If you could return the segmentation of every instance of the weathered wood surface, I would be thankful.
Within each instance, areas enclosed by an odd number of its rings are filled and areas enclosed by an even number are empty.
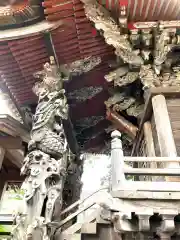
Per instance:
[[[16,166],[20,169],[22,167],[24,158],[24,152],[22,150],[18,149],[7,149],[6,152],[6,156],[9,160],[10,161]]]
[[[176,168],[171,168],[167,169],[169,168],[162,169],[158,168],[160,169],[143,168],[124,168],[123,171],[125,174],[132,175],[140,175],[157,176],[180,176],[180,169]],[[173,177],[171,181],[174,180],[175,182],[175,180]],[[179,178],[176,179],[179,180]]]
[[[180,199],[180,194],[179,192],[159,191],[150,191],[144,190],[146,191],[139,190],[141,191],[135,190],[116,190],[118,191],[114,191],[111,193],[113,197],[117,198],[128,199],[126,198],[133,199],[145,199],[164,200],[170,199],[171,200],[175,200]]]
[[[136,155],[138,150],[140,141],[141,141],[140,137],[142,134],[142,130],[143,126],[146,121],[150,121],[152,116],[153,111],[152,107],[152,103],[151,101],[153,96],[160,94],[164,95],[167,98],[165,99],[179,98],[180,96],[180,88],[174,87],[156,87],[148,90],[146,94],[145,105],[144,112],[139,125],[139,132],[138,132],[133,146],[132,153],[131,155],[134,156]]]
[[[145,122],[143,127],[144,131],[144,138],[146,142],[146,148],[147,156],[152,157],[156,156],[155,154],[155,150],[153,138],[152,131],[151,123],[149,122]]]
[[[173,157],[177,156],[176,146],[175,143],[172,129],[169,116],[165,97],[162,95],[157,95],[152,98],[152,102],[154,117],[157,134],[158,141],[160,150],[160,156],[165,157]],[[179,171],[180,171],[178,163],[173,163],[169,162],[169,163],[165,165],[165,167],[171,169],[171,168],[175,168]],[[176,178],[165,177],[166,181],[180,181],[180,178],[174,179]]]
[[[4,147],[6,149],[22,149],[22,139],[19,137],[15,137],[5,136],[1,137],[0,135],[0,146]]]
[[[152,112],[151,122],[151,126],[153,138],[155,151],[155,156],[161,156],[160,151],[160,149],[158,139],[156,127],[154,118],[154,114]]]
[[[176,99],[167,99],[167,106],[170,119],[173,133],[176,147],[177,151],[177,154],[180,155],[180,99],[178,98],[174,98]]]
[[[163,163],[173,162],[180,163],[180,157],[132,157],[124,156],[124,162],[165,162]]]
[[[30,139],[30,135],[26,128],[25,128],[23,124],[20,123],[9,115],[5,114],[0,114],[0,129],[1,131],[6,133],[10,135],[11,136],[15,137],[20,136],[22,140],[28,143]]]

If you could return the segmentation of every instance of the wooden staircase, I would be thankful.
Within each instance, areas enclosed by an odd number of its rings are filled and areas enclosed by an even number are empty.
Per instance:
[[[128,163],[131,162],[173,162],[180,163],[180,157],[145,157],[122,157],[118,159],[121,161],[121,176],[118,177],[122,180],[115,185],[110,194],[100,193],[98,197],[96,193],[90,196],[88,201],[78,201],[66,209],[61,213],[62,217],[69,212],[78,207],[78,210],[74,212],[60,222],[58,226],[61,228],[61,232],[57,234],[56,239],[61,240],[79,240],[77,239],[94,240],[98,239],[107,240],[122,240],[122,235],[124,240],[139,239],[146,240],[155,233],[162,239],[170,240],[172,236],[178,236],[180,240],[180,226],[179,221],[174,219],[180,219],[180,186],[179,182],[168,182],[164,181],[158,182],[142,181],[126,180],[126,175],[130,175],[134,176],[138,175],[169,176],[180,176],[180,169],[162,169],[134,168],[129,166]],[[88,211],[96,205],[96,209],[89,214],[82,221],[78,221],[78,217],[83,213]],[[159,216],[159,225],[154,224]],[[140,238],[140,234],[144,237],[145,238]],[[135,234],[136,238],[133,238],[133,234]],[[135,222],[133,221],[139,219]]]

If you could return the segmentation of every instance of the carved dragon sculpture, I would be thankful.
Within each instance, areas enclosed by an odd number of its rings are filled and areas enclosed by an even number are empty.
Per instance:
[[[35,114],[33,118],[31,134],[31,140],[28,147],[29,152],[28,153],[24,160],[24,164],[21,170],[22,174],[27,176],[23,186],[25,193],[24,199],[26,204],[24,211],[20,211],[16,219],[17,224],[13,232],[13,239],[20,240],[30,239],[35,240],[48,240],[52,239],[55,230],[57,226],[54,222],[58,222],[60,218],[60,214],[63,204],[63,195],[64,187],[69,180],[69,184],[72,188],[76,187],[80,192],[81,184],[80,178],[82,173],[82,167],[79,161],[74,162],[75,156],[70,152],[64,131],[62,120],[68,119],[68,108],[67,101],[63,87],[63,81],[69,80],[64,73],[60,72],[56,65],[53,57],[50,58],[50,63],[46,63],[43,70],[35,74],[35,77],[42,80],[38,82],[34,86],[33,90],[39,99]],[[95,65],[99,64],[100,60],[95,63],[91,64],[91,58],[88,58],[88,64],[87,59],[79,61],[79,64],[85,62],[88,70],[91,70]],[[76,64],[72,63],[73,71],[69,70],[70,74],[75,71]],[[79,74],[85,72],[83,67],[78,70]]]

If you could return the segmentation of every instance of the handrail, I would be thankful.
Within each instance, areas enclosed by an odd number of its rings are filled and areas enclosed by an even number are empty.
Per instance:
[[[109,188],[106,187],[99,189],[94,192],[85,198],[81,200],[79,198],[79,200],[75,202],[71,205],[62,211],[60,215],[62,216],[63,215],[68,212],[69,212],[74,208],[82,204],[88,199],[97,193],[103,190],[107,189]]]
[[[88,203],[87,205],[80,209],[78,209],[78,210],[67,217],[59,223],[60,222],[52,222],[48,224],[52,225],[56,225],[58,228],[63,226],[63,225],[71,220],[75,217],[77,216],[88,209],[97,204],[94,200],[93,202]],[[63,213],[62,211],[61,215],[73,208],[73,207],[78,205],[79,202],[80,202],[81,205],[86,200],[97,193],[97,192],[101,192],[100,191],[108,188],[103,188],[101,189],[100,189],[90,195],[84,199],[82,201],[78,201],[70,206],[69,208],[65,209]],[[74,206],[71,208],[70,207],[72,206]]]
[[[96,204],[96,202],[91,202],[93,203],[90,203],[86,206],[85,207],[78,210],[74,213],[73,213],[63,220],[59,222],[61,223],[58,224],[58,227],[64,226],[63,225],[71,220],[75,217],[83,212]]]

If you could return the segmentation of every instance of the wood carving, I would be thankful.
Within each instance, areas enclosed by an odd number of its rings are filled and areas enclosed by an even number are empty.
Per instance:
[[[69,74],[74,76],[83,74],[84,73],[86,73],[90,71],[95,67],[99,65],[101,62],[101,58],[99,57],[94,57],[88,56],[90,57],[87,57],[81,60],[78,60],[72,63],[68,64],[66,64],[62,66]]]
[[[127,29],[123,32],[123,28],[127,28],[125,19],[126,15],[126,6],[122,7],[123,11],[123,22],[120,18],[119,26],[110,14],[105,8],[95,1],[81,0],[83,1],[86,15],[94,24],[96,28],[104,37],[107,44],[112,45],[115,49],[115,54],[122,59],[126,66],[120,66],[115,70],[106,75],[105,79],[109,82],[113,81],[115,86],[121,87],[129,84],[140,78],[145,89],[156,86],[166,86],[169,82],[169,86],[174,85],[180,85],[172,79],[178,79],[177,72],[167,81],[163,80],[162,74],[164,69],[164,66],[168,59],[168,55],[179,43],[179,36],[176,31],[176,26],[179,27],[179,21],[174,21],[166,22],[166,21],[143,23],[135,23],[130,31],[130,34],[127,34]],[[135,72],[131,69],[136,68]]]
[[[25,158],[21,173],[27,176],[23,186],[25,193],[25,201],[26,205],[25,216],[22,216],[23,210],[22,210],[17,217],[17,225],[14,231],[14,239],[22,240],[29,239],[39,239],[45,240],[52,239],[54,226],[50,222],[59,220],[61,209],[63,205],[63,195],[65,183],[70,179],[74,178],[70,187],[76,188],[77,195],[78,193],[79,195],[81,186],[80,177],[82,173],[82,166],[74,161],[75,156],[71,152],[67,144],[67,142],[63,127],[63,120],[68,119],[68,108],[67,101],[63,87],[63,81],[67,80],[63,73],[58,71],[59,70],[55,64],[54,58],[50,58],[50,63],[46,63],[43,70],[35,74],[36,77],[42,80],[35,84],[34,91],[39,99],[35,114],[33,118],[31,137],[28,148],[29,152]]]
[[[120,28],[115,21],[110,15],[108,11],[99,4],[96,2],[91,3],[87,2],[84,0],[86,16],[94,23],[97,30],[102,31],[104,37],[107,44],[112,45],[115,49],[115,53],[116,55],[121,57],[125,63],[127,63],[139,66],[143,64],[143,59],[139,56],[137,51],[134,51],[132,46],[129,40],[128,39],[128,35],[122,34],[121,35],[121,30]]]

